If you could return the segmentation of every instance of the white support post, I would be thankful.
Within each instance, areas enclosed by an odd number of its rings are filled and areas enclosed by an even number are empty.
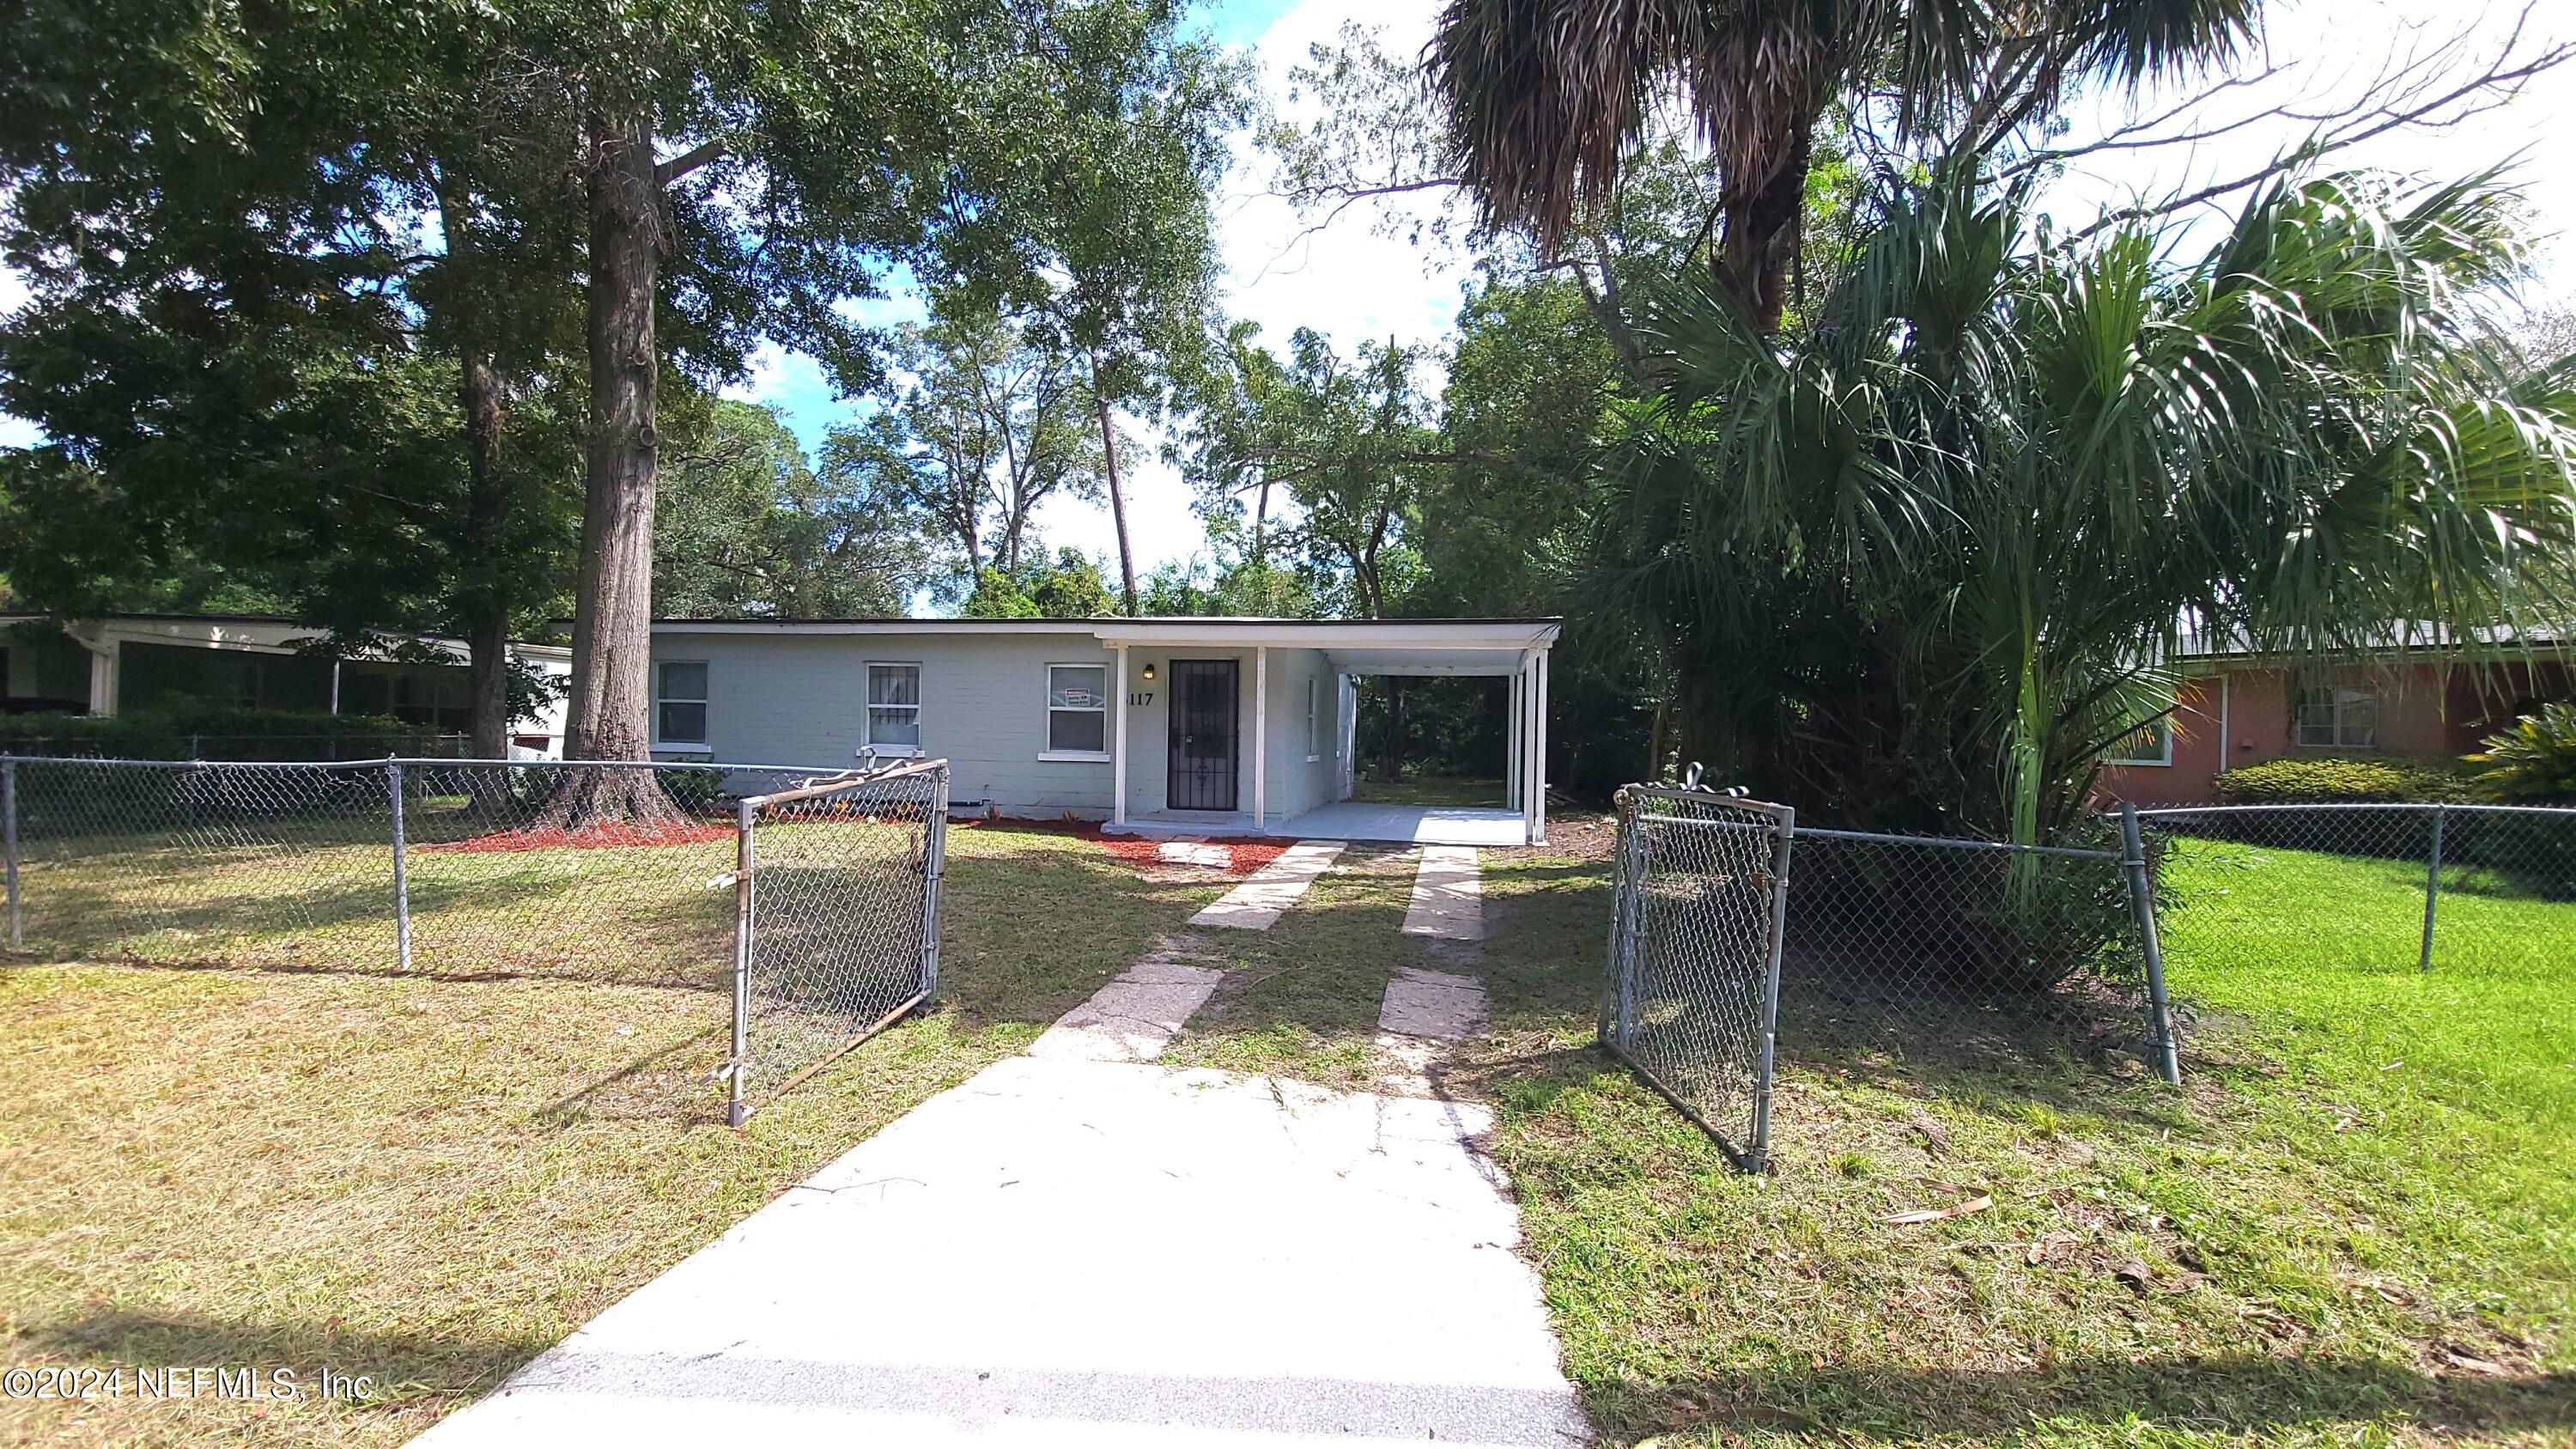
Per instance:
[[[108,641],[93,650],[89,657],[88,713],[95,717],[112,717],[116,711],[116,643]]]
[[[1542,648],[1536,658],[1537,703],[1533,713],[1536,746],[1533,776],[1535,784],[1533,844],[1546,844],[1546,808],[1549,678],[1549,653]]]
[[[1339,677],[1339,691],[1337,704],[1338,754],[1340,766],[1337,800],[1348,800],[1355,794],[1356,778],[1356,723],[1358,675],[1344,674]]]
[[[340,707],[342,676],[342,660],[335,655],[331,662],[328,713],[333,716],[339,715]]]
[[[1512,779],[1520,789],[1520,840],[1525,846],[1538,840],[1538,824],[1530,815],[1530,799],[1535,793],[1530,787],[1530,749],[1539,733],[1530,726],[1530,706],[1538,703],[1538,679],[1529,655],[1520,655],[1520,673],[1511,678],[1519,687],[1515,693],[1520,704],[1514,717],[1520,724],[1520,758],[1512,762]]]
[[[1253,766],[1253,810],[1255,831],[1263,829],[1265,824],[1267,759],[1266,740],[1267,710],[1267,646],[1256,646],[1255,672],[1256,676]]]
[[[1522,739],[1523,710],[1521,696],[1521,677],[1516,673],[1509,680],[1510,719],[1507,732],[1506,809],[1519,809],[1521,805]]]
[[[1131,687],[1128,646],[1123,643],[1117,647],[1115,673],[1117,677],[1114,711],[1115,722],[1112,824],[1122,826],[1126,823],[1128,756],[1128,704]]]

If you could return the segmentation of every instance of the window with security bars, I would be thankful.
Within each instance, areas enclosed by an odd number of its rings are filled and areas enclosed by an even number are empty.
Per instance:
[[[1107,750],[1107,669],[1105,665],[1053,664],[1048,666],[1048,720],[1047,753],[1058,756],[1105,757]]]
[[[2296,739],[2302,747],[2368,750],[2377,749],[2376,724],[2378,701],[2376,691],[2366,687],[2334,685],[2305,687],[2299,692],[2296,715]]]
[[[708,741],[708,664],[702,661],[663,661],[658,668],[656,718],[656,743],[660,745],[705,745]]]
[[[918,752],[921,744],[921,665],[917,663],[869,663],[867,667],[868,700],[864,744],[881,752]]]

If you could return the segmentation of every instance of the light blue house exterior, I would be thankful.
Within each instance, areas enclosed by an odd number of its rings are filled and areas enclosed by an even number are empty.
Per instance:
[[[1294,621],[1237,617],[1073,620],[658,621],[653,627],[655,757],[844,768],[862,759],[921,754],[950,760],[952,808],[961,815],[1090,820],[1142,834],[1251,833],[1505,845],[1544,841],[1546,660],[1559,628],[1557,620]],[[1366,675],[1489,675],[1513,679],[1505,810],[1401,810],[1353,805],[1356,680]]]

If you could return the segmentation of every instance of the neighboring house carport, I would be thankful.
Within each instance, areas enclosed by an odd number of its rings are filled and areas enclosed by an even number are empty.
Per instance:
[[[1128,765],[1133,689],[1120,689],[1113,708],[1115,773],[1109,829],[1144,834],[1252,834],[1493,847],[1544,842],[1549,652],[1561,628],[1555,619],[1316,621],[1165,618],[1097,621],[1093,632],[1118,656],[1120,680],[1139,680],[1138,650],[1172,659],[1196,650],[1251,655],[1251,758],[1268,763],[1273,757],[1271,688],[1274,652],[1319,652],[1334,682],[1338,777],[1324,801],[1297,812],[1274,811],[1267,794],[1268,767],[1252,770],[1250,800],[1231,810],[1180,809],[1131,810]],[[1397,806],[1356,801],[1356,680],[1368,676],[1484,677],[1510,680],[1504,809]]]

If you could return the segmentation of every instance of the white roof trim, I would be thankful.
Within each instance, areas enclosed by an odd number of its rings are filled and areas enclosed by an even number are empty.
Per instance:
[[[1086,636],[1113,647],[1120,644],[1223,648],[1270,647],[1327,649],[1546,650],[1557,639],[1562,626],[1555,620],[1394,620],[1320,621],[1216,617],[1194,618],[1060,620],[657,621],[651,626],[657,635],[797,635],[842,636],[1019,634]]]
[[[655,634],[694,635],[711,634],[819,635],[824,636],[960,633],[1018,633],[1090,636],[1095,628],[1088,620],[1025,620],[727,621],[655,621],[651,627]]]
[[[1244,621],[1209,625],[1189,620],[1104,621],[1094,627],[1103,642],[1288,647],[1327,649],[1459,649],[1544,650],[1554,642],[1562,627],[1556,621],[1470,620],[1412,621]]]

